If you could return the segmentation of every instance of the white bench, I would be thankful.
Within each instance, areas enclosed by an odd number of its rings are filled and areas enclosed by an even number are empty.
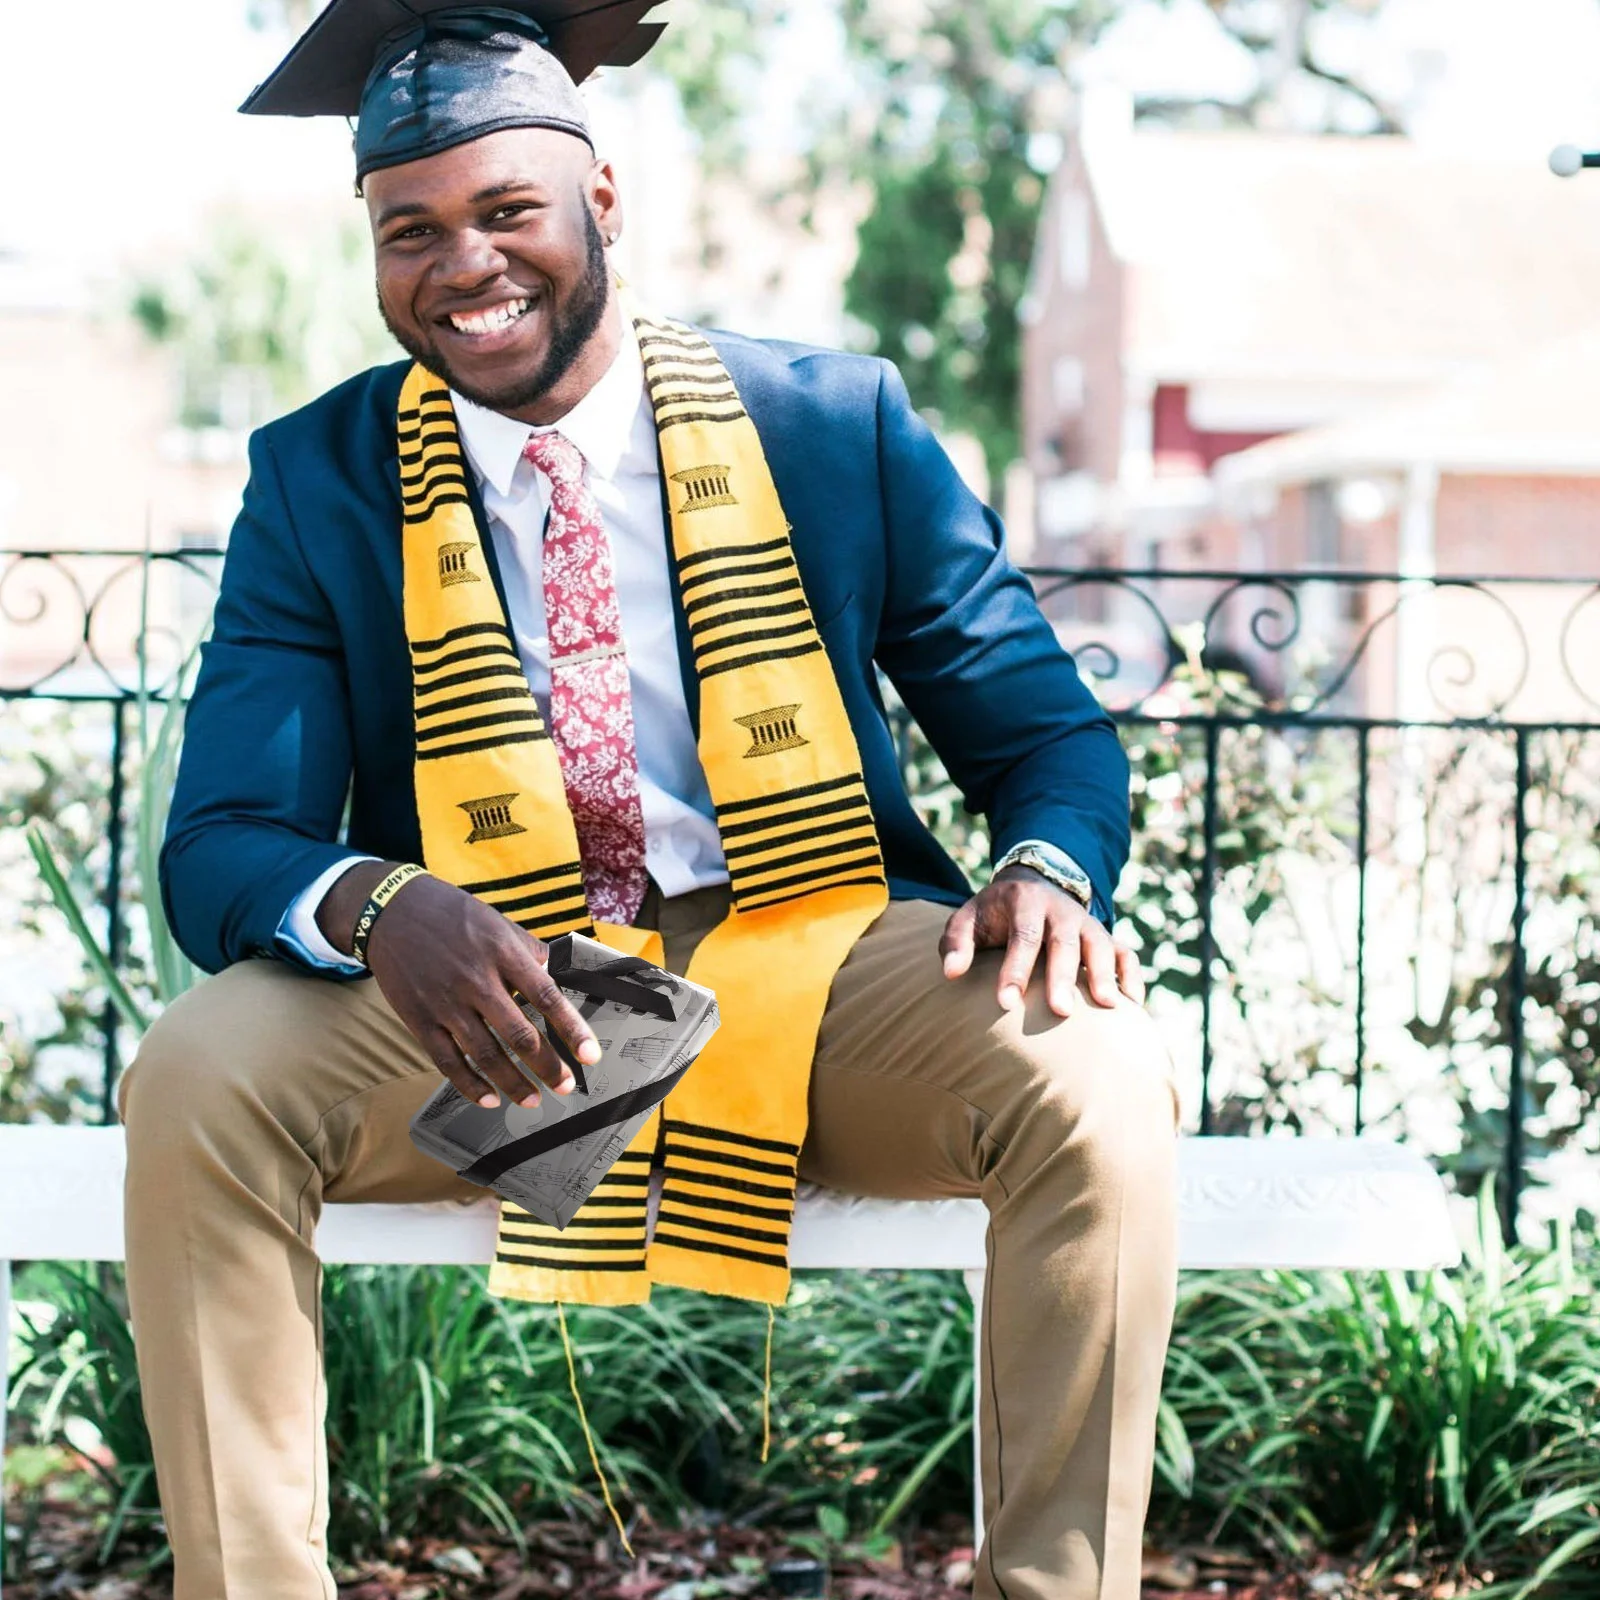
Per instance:
[[[1287,1139],[1185,1138],[1180,1153],[1180,1264],[1186,1268],[1417,1269],[1454,1265],[1460,1256],[1443,1185],[1426,1160],[1399,1145],[1370,1139]],[[122,1260],[123,1137],[121,1128],[0,1126],[0,1336],[9,1328],[10,1268],[15,1260]],[[791,1263],[798,1268],[948,1268],[962,1270],[976,1311],[983,1299],[985,1214],[978,1201],[896,1202],[861,1200],[808,1188],[801,1195],[792,1236]],[[316,1241],[325,1262],[479,1264],[493,1259],[497,1214],[493,1201],[472,1205],[329,1205]],[[0,1449],[4,1440],[5,1390],[0,1387]]]

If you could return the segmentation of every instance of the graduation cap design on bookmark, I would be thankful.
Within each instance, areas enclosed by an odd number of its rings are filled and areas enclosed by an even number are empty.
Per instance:
[[[497,6],[462,6],[459,0],[331,0],[277,68],[245,101],[240,110],[256,115],[356,116],[357,180],[373,170],[418,159],[506,127],[552,127],[589,141],[586,117],[575,87],[600,65],[631,66],[653,46],[666,25],[642,20],[658,0],[505,0]]]

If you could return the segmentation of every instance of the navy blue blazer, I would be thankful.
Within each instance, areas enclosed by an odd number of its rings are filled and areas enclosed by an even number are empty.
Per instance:
[[[904,789],[873,663],[883,670],[943,760],[971,810],[987,817],[995,856],[1026,837],[1054,842],[1089,872],[1102,920],[1127,853],[1129,821],[1128,767],[1116,734],[1040,612],[1030,585],[1006,557],[1000,521],[970,493],[911,404],[897,370],[878,359],[710,333],[756,426],[786,515],[803,584],[858,744],[893,897],[961,904],[971,892],[964,875],[916,816]],[[356,852],[415,862],[422,857],[413,782],[412,684],[402,610],[401,516],[394,421],[404,362],[362,374],[252,436],[248,485],[226,556],[212,634],[202,654],[161,861],[162,899],[179,944],[206,971],[255,955],[290,955],[273,941],[286,908],[326,867]],[[691,718],[698,733],[699,688],[674,580],[680,665]],[[473,505],[497,588],[493,546],[476,499]]]

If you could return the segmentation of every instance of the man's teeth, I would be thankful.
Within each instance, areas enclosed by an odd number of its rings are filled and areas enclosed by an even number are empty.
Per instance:
[[[528,310],[529,302],[525,297],[503,304],[482,312],[467,314],[451,314],[450,321],[456,331],[468,334],[483,334],[499,330],[507,326]]]

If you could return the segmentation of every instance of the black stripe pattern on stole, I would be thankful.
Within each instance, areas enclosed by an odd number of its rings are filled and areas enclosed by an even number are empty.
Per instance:
[[[467,892],[471,893],[531,933],[547,940],[567,931],[593,932],[592,922],[588,914],[580,861],[574,860],[535,871],[459,885]]]
[[[821,889],[857,884],[886,884],[875,825],[864,782],[858,773],[718,806],[717,823],[728,865],[734,904],[742,912],[798,898]]]
[[[682,324],[641,319],[636,323],[645,377],[660,434],[680,423],[692,421],[732,421],[747,415],[721,363],[707,342]]]
[[[674,1175],[664,1192],[654,1234],[656,1242],[786,1269],[789,1230],[792,1222],[798,1146],[666,1118],[663,1123],[668,1170]]]
[[[496,1253],[498,1261],[565,1272],[639,1273],[645,1270],[646,1227],[650,1155],[643,1152],[622,1154],[563,1231],[540,1222],[509,1201],[502,1206],[500,1235]]]
[[[762,661],[808,655],[823,649],[809,612],[796,563],[786,538],[751,544],[713,547],[692,554],[679,562],[681,592],[697,672],[702,679]]]
[[[411,642],[417,758],[426,761],[548,738],[507,627],[496,621],[459,626],[434,639]],[[399,412],[400,479],[405,524],[421,530],[441,506],[468,503],[466,469],[447,389],[425,389],[416,406]]]
[[[748,664],[814,654],[823,648],[807,606],[798,571],[787,538],[701,550],[677,563],[696,670],[701,680]],[[640,319],[636,325],[646,382],[659,434],[684,421],[733,421],[747,416],[730,377],[707,340],[683,324]]]
[[[408,527],[424,524],[441,505],[470,505],[465,462],[454,421],[453,409],[447,388],[422,390],[416,407],[401,410],[398,415],[399,464],[403,506],[403,523]]]

